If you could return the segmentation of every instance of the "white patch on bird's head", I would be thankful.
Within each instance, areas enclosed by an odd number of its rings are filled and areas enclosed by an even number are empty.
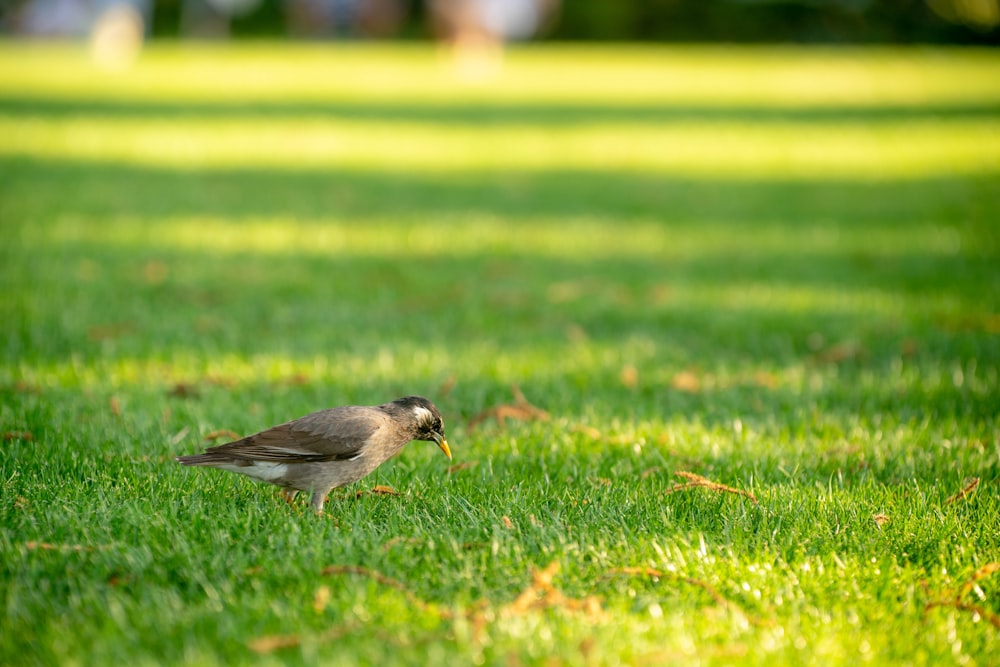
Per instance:
[[[434,422],[434,417],[430,410],[421,406],[415,406],[413,409],[413,413],[418,423],[425,424],[430,424]]]

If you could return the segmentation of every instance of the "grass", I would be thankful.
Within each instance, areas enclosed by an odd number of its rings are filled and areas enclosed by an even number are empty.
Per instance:
[[[463,79],[441,54],[415,47],[153,47],[127,72],[100,72],[72,48],[0,45],[0,432],[0,662],[7,664],[768,664],[993,664],[1000,649],[1000,428],[1000,227],[1000,57],[989,51],[546,47],[516,50],[489,82]],[[322,518],[281,502],[273,489],[217,471],[181,469],[172,456],[198,451],[216,429],[247,433],[332,404],[381,402],[409,393],[427,394],[441,406],[458,467],[451,472],[435,447],[416,442],[362,483],[334,493]],[[549,418],[497,421],[481,413],[514,402],[514,384]],[[700,487],[671,491],[691,472],[747,495]],[[392,486],[401,496],[357,495],[377,484]]]

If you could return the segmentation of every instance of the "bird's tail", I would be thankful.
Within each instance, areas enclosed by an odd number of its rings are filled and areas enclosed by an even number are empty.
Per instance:
[[[180,456],[175,457],[176,461],[186,466],[215,466],[222,464],[233,463],[233,459],[227,456],[223,456],[217,453],[206,452],[206,453],[192,455]]]

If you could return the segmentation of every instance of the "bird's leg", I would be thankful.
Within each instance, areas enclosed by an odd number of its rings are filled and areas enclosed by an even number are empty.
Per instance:
[[[285,489],[281,489],[281,494],[286,503],[292,503],[297,495],[298,491],[294,489]]]
[[[313,491],[310,500],[310,506],[317,515],[322,515],[323,507],[328,492]]]

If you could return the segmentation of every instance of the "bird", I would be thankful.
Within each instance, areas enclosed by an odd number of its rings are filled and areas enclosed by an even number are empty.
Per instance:
[[[320,515],[330,490],[361,480],[413,440],[433,441],[451,461],[452,455],[445,436],[443,420],[439,410],[430,400],[420,396],[407,396],[378,406],[341,406],[318,411],[232,442],[208,448],[202,453],[175,457],[184,466],[206,466],[243,474],[254,479],[282,487],[285,498],[290,502],[299,491],[310,493],[310,507]]]

